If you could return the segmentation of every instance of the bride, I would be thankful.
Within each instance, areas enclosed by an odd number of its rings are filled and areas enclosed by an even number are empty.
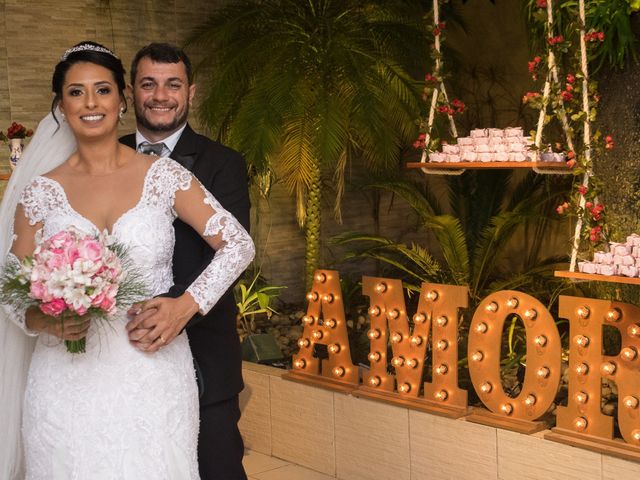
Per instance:
[[[245,230],[188,171],[170,159],[139,154],[118,142],[117,125],[126,108],[124,70],[120,61],[109,49],[92,42],[83,42],[66,51],[54,71],[52,85],[55,96],[51,113],[41,123],[10,181],[0,211],[0,254],[13,263],[33,253],[38,235],[45,239],[71,226],[94,235],[106,230],[125,247],[153,296],[166,291],[172,284],[173,221],[177,216],[198,231],[217,253],[211,263],[180,298],[155,298],[180,316],[207,312],[246,267],[254,255],[254,245]],[[0,406],[0,478],[5,479],[185,479],[199,479],[197,463],[198,401],[192,358],[184,332],[154,354],[146,353],[128,343],[125,308],[104,326],[89,319],[61,326],[35,309],[17,311],[4,305],[0,317]],[[68,354],[63,340],[86,336],[86,354]],[[155,345],[163,345],[179,332],[156,330]]]

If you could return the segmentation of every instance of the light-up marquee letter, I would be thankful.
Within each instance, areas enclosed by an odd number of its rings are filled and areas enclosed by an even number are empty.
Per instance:
[[[530,433],[546,428],[544,424],[534,421],[544,414],[552,404],[558,391],[561,374],[561,343],[559,334],[552,316],[542,303],[527,294],[515,291],[500,291],[490,295],[481,302],[473,316],[469,332],[468,353],[469,370],[473,384],[482,402],[492,413],[477,409],[468,419],[475,422],[506,428],[526,433]],[[520,394],[514,398],[507,395],[502,386],[500,371],[500,359],[503,328],[506,320],[514,315],[518,315],[523,321],[526,331],[526,370],[524,382]]]
[[[308,306],[307,313],[302,319],[304,328],[302,336],[298,341],[299,351],[293,358],[293,370],[285,375],[288,379],[305,383],[317,384],[337,390],[349,391],[357,387],[359,382],[357,366],[353,365],[351,358],[346,325],[343,301],[338,272],[330,270],[317,270],[314,276],[314,281],[311,291],[307,294]],[[328,358],[321,361],[314,354],[314,348],[316,344],[327,345]]]
[[[591,448],[638,461],[640,457],[640,308],[624,303],[576,297],[560,296],[559,317],[569,319],[570,327],[569,392],[567,406],[558,406],[557,425],[546,438],[579,446]],[[625,443],[613,438],[613,418],[601,413],[601,381],[603,377],[615,382],[618,389],[618,422],[620,431]],[[618,355],[611,356],[603,355],[603,325],[608,325],[618,330],[621,336],[621,349]]]
[[[368,335],[370,342],[370,369],[363,379],[363,384],[355,394],[371,398],[376,398],[452,417],[460,416],[467,411],[467,392],[458,387],[458,309],[467,307],[468,291],[467,287],[423,283],[421,290],[417,312],[413,316],[413,328],[410,327],[401,280],[369,277],[363,279],[363,295],[370,297],[369,315],[371,323]],[[429,383],[422,382],[430,331],[432,338],[432,364],[433,380]],[[390,342],[392,358],[387,358],[387,346]],[[389,362],[395,371],[395,376],[388,373]]]

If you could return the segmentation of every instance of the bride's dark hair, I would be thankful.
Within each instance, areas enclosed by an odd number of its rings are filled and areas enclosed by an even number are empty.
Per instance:
[[[58,121],[54,111],[62,97],[62,91],[66,75],[71,66],[78,63],[92,63],[103,67],[111,71],[121,97],[124,103],[124,107],[123,114],[127,109],[127,101],[124,93],[126,85],[125,80],[125,70],[121,61],[111,50],[98,43],[90,41],[83,41],[68,49],[62,57],[60,61],[55,67],[52,79],[52,90],[55,95],[51,107],[51,112],[56,122]]]

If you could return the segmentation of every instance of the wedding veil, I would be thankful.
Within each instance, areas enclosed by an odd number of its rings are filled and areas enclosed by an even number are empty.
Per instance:
[[[27,374],[35,342],[34,338],[28,336],[8,317],[9,313],[0,307],[0,479],[17,480],[24,477],[23,464],[23,453],[21,433],[22,407]],[[57,123],[50,112],[39,124],[35,133],[25,150],[9,180],[0,208],[0,263],[4,263],[13,241],[13,227],[15,211],[22,191],[35,176],[46,173],[65,161],[76,150],[76,143],[73,135],[66,122]],[[60,112],[56,109],[56,118],[62,119]]]

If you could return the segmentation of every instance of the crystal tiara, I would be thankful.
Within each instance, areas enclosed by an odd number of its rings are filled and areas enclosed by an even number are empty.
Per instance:
[[[72,54],[77,52],[86,51],[92,51],[109,54],[110,55],[117,59],[119,58],[112,52],[108,49],[103,47],[90,44],[80,44],[69,49],[65,51],[60,60],[64,61]]]

